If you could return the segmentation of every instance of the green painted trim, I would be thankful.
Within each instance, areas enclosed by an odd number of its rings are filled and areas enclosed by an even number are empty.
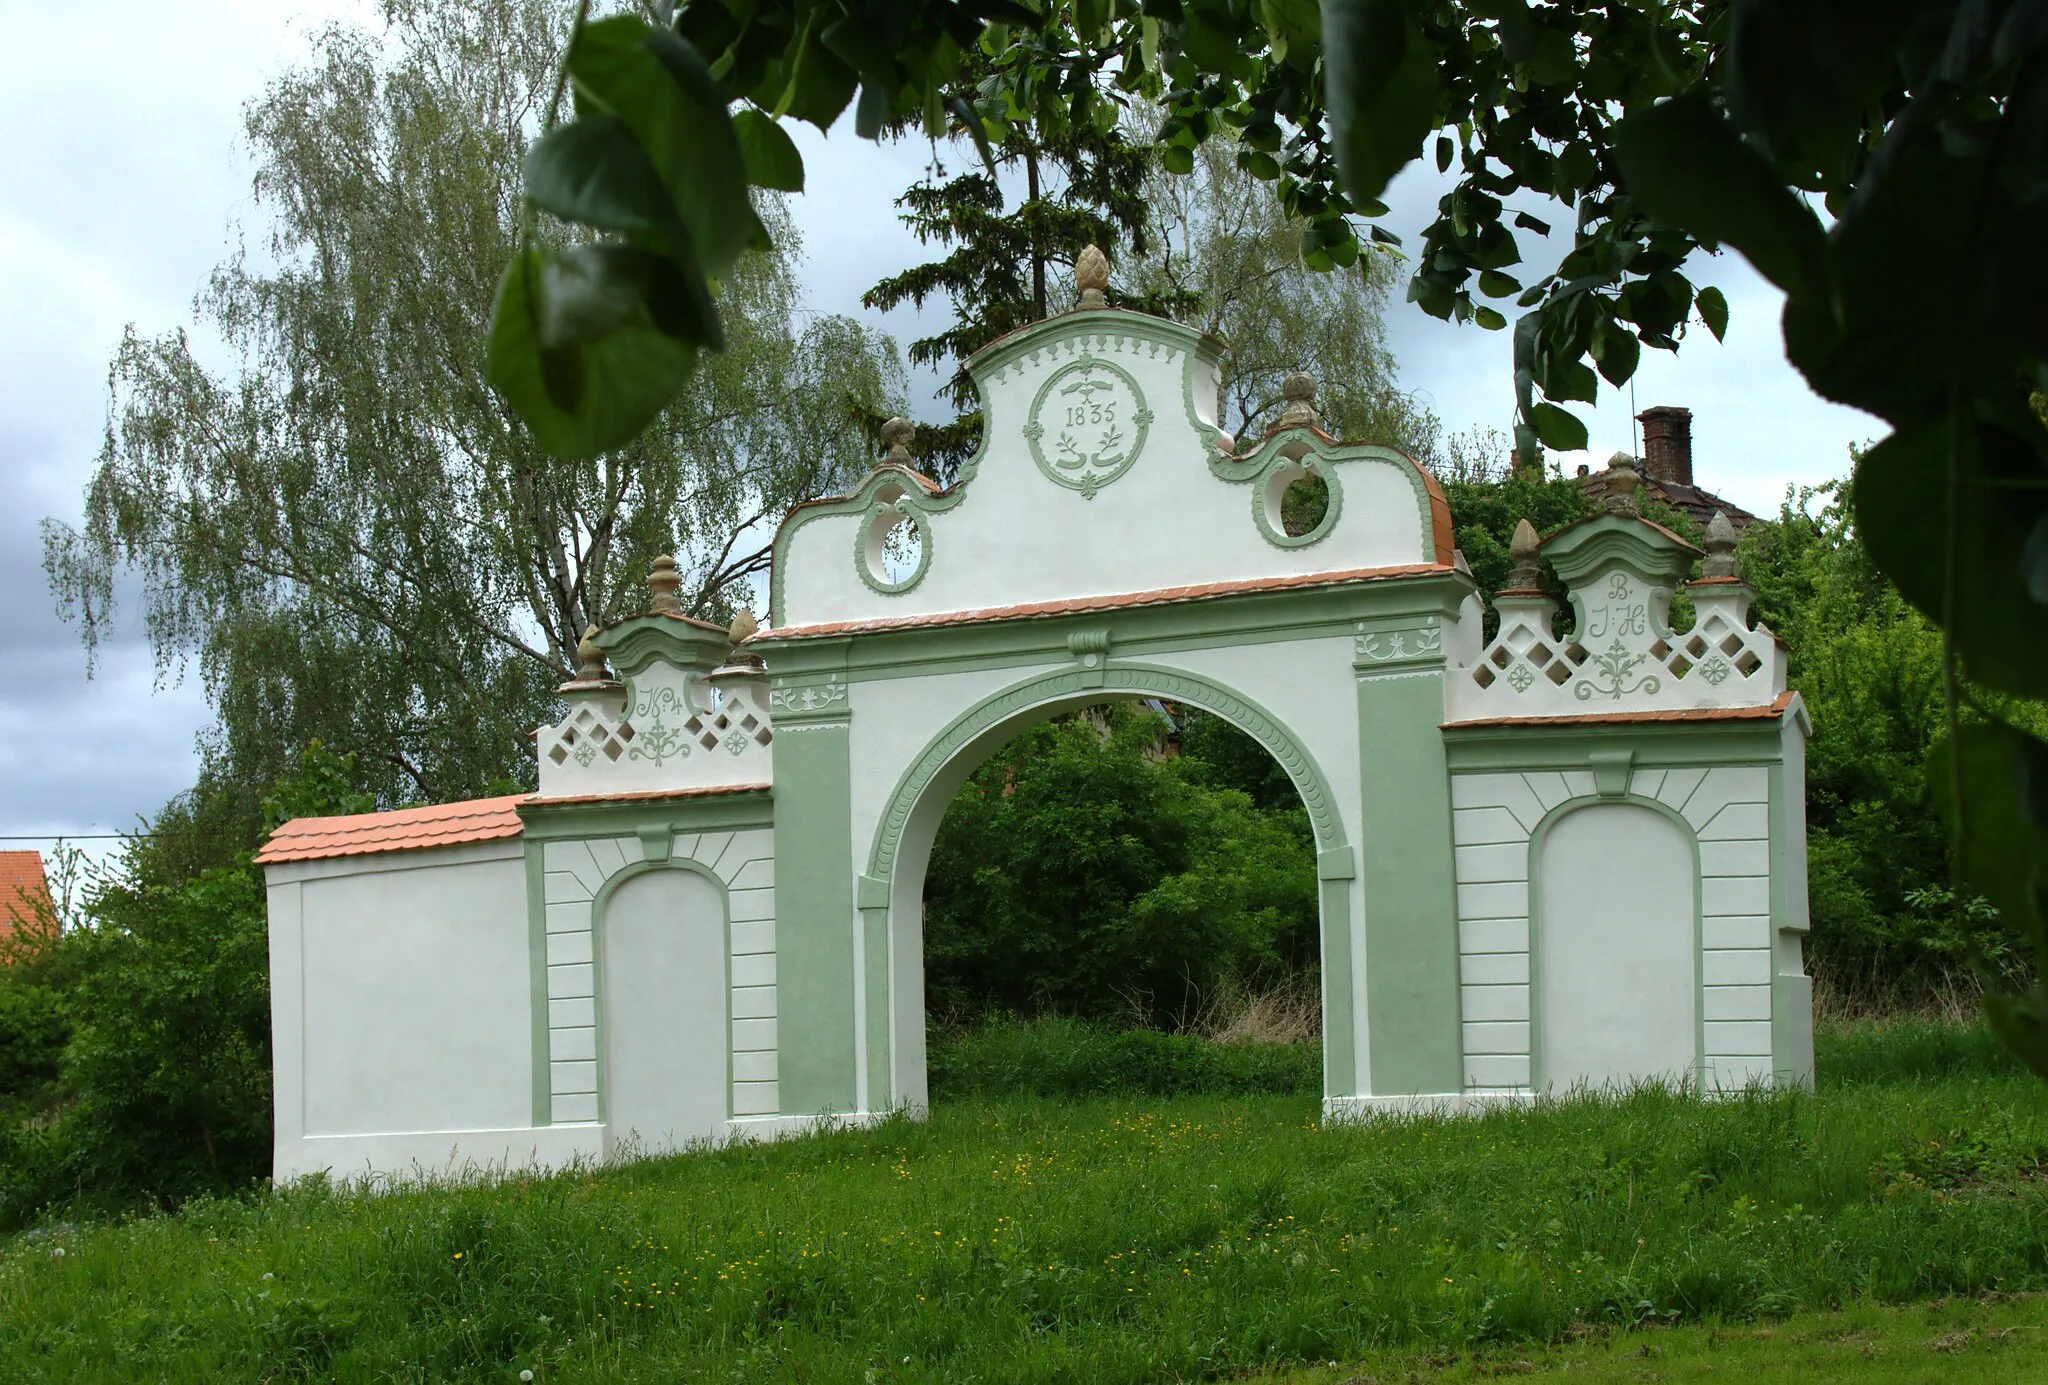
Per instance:
[[[1363,970],[1370,1094],[1407,1095],[1458,1091],[1463,1089],[1462,999],[1450,785],[1442,738],[1435,729],[1443,707],[1442,674],[1425,670],[1403,677],[1356,679],[1361,788],[1359,846],[1365,889]]]
[[[1353,991],[1354,959],[1352,953],[1351,906],[1352,879],[1325,876],[1319,881],[1321,986],[1324,1082],[1324,1098],[1359,1096],[1356,1059],[1357,1039]]]
[[[533,1124],[536,1128],[553,1125],[551,1028],[548,1004],[548,978],[544,849],[541,842],[529,839],[525,843],[523,859],[529,935],[530,1001],[532,1063]]]
[[[1278,457],[1256,478],[1251,490],[1252,512],[1256,527],[1264,539],[1276,547],[1290,550],[1304,548],[1319,542],[1334,530],[1342,510],[1342,488],[1335,469],[1323,458],[1311,455],[1297,462]],[[1311,475],[1321,478],[1326,486],[1328,502],[1324,515],[1315,527],[1301,535],[1289,535],[1271,512],[1271,491],[1280,474],[1298,467],[1302,476],[1288,479],[1288,486]],[[1285,487],[1280,496],[1284,502]]]
[[[843,721],[809,723],[801,733],[778,734],[775,747],[776,809],[774,820],[780,1105],[784,1113],[819,1115],[856,1110],[859,1083],[855,1060],[856,1006],[855,930],[862,924],[855,906],[849,725]]]
[[[1444,615],[1429,616],[1371,617],[1355,623],[1353,670],[1362,678],[1441,670],[1445,665],[1442,640]]]
[[[589,803],[527,803],[518,808],[529,841],[635,837],[644,829],[659,831],[665,826],[672,832],[699,832],[773,826],[776,808],[772,789],[694,798],[655,799]]]
[[[732,646],[725,632],[708,629],[691,621],[644,613],[624,619],[601,632],[595,640],[615,669],[627,678],[659,659],[685,670],[708,673],[724,662]]]
[[[1093,682],[1094,671],[1073,668],[1032,677],[987,696],[949,723],[899,778],[876,830],[866,874],[890,881],[901,833],[926,786],[963,747],[997,725],[1045,704],[1102,689],[1167,697],[1197,705],[1225,718],[1258,740],[1288,772],[1307,809],[1320,851],[1344,847],[1345,832],[1326,779],[1304,746],[1266,709],[1213,681],[1187,671],[1119,661],[1102,670],[1102,682]]]
[[[788,623],[784,585],[790,543],[802,527],[821,518],[866,515],[880,503],[916,516],[925,539],[925,555],[918,576],[928,567],[932,550],[928,516],[950,511],[963,501],[971,474],[965,466],[955,485],[935,493],[928,490],[929,480],[911,469],[892,463],[879,463],[846,495],[819,499],[796,506],[786,513],[773,540],[770,573],[769,626]],[[864,550],[868,527],[860,525],[855,543],[854,570],[867,578]],[[884,489],[898,493],[885,502],[879,498]],[[885,593],[908,590],[912,583]],[[986,448],[987,432],[984,428],[983,452]]]
[[[1776,721],[1707,723],[1645,722],[1572,727],[1545,727],[1540,724],[1502,726],[1444,727],[1442,733],[1450,769],[1456,773],[1589,768],[1594,753],[1632,750],[1635,769],[1771,765],[1781,757]]]
[[[890,1002],[890,974],[889,911],[885,904],[881,907],[864,907],[859,910],[863,944],[862,961],[863,1014],[865,1041],[864,1092],[858,1094],[859,1109],[873,1111],[893,1104],[894,1096],[892,1089],[893,1029]]]
[[[1088,501],[1103,488],[1117,481],[1132,468],[1142,451],[1154,416],[1135,377],[1117,364],[1084,351],[1078,357],[1048,373],[1028,409],[1022,432],[1029,452],[1042,475],[1063,488],[1077,491]],[[1136,430],[1134,441],[1121,459],[1100,475],[1067,476],[1045,456],[1040,441],[1045,431],[1041,416],[1047,396],[1064,377],[1100,369],[1119,377],[1130,392],[1134,405],[1131,421]]]
[[[1255,521],[1270,541],[1276,529],[1265,516],[1262,499],[1266,481],[1276,469],[1301,459],[1325,476],[1331,487],[1332,503],[1328,524],[1333,528],[1339,497],[1337,466],[1350,462],[1371,461],[1394,464],[1410,486],[1417,503],[1420,541],[1418,561],[1438,562],[1434,512],[1428,480],[1420,464],[1398,449],[1370,443],[1336,443],[1312,428],[1296,427],[1274,432],[1243,456],[1218,450],[1210,452],[1210,471],[1221,480],[1235,484],[1254,482],[1253,503]],[[1303,546],[1301,539],[1280,543],[1283,547]]]
[[[1346,846],[1318,852],[1317,860],[1317,873],[1320,880],[1349,880],[1357,877],[1356,854],[1352,847]]]
[[[896,595],[909,591],[921,582],[931,566],[934,544],[933,530],[927,516],[907,495],[894,502],[877,502],[866,508],[864,521],[856,529],[854,544],[854,569],[859,578],[870,590],[882,595]],[[917,533],[920,547],[920,559],[913,571],[900,581],[890,582],[871,569],[869,548],[878,521],[886,518],[890,521],[884,528],[885,532],[899,520],[909,519]]]
[[[1051,341],[1092,340],[1102,347],[1129,342],[1147,343],[1215,365],[1220,363],[1224,349],[1222,343],[1200,330],[1164,319],[1119,309],[1081,309],[1049,317],[1014,331],[978,350],[965,364],[978,387],[999,382],[1004,373],[1034,351],[1043,351]]]
[[[1542,541],[1541,552],[1567,586],[1575,588],[1586,579],[1618,566],[1625,569],[1653,587],[1672,588],[1686,579],[1692,564],[1703,556],[1700,550],[1646,520],[1612,514],[1597,514],[1567,525]]]
[[[1359,621],[1395,621],[1417,626],[1434,620],[1453,620],[1474,585],[1464,574],[1445,571],[1343,585],[1230,594],[1196,600],[1022,619],[876,630],[850,636],[780,640],[767,630],[750,645],[764,656],[777,688],[836,672],[861,681],[925,676],[931,673],[1069,661],[1076,635],[1110,634],[1119,657],[1140,658],[1202,648],[1230,647],[1354,635]]]
[[[1530,1090],[1542,1092],[1540,956],[1539,928],[1542,845],[1555,824],[1579,809],[1600,806],[1639,806],[1653,809],[1677,825],[1691,851],[1693,891],[1692,912],[1692,960],[1695,1015],[1693,1063],[1690,1078],[1696,1090],[1704,1090],[1706,1054],[1704,1034],[1703,882],[1697,831],[1681,813],[1658,800],[1629,793],[1619,798],[1572,798],[1550,808],[1531,831],[1528,841],[1528,884],[1529,1048]]]
[[[590,902],[593,967],[592,977],[597,1039],[596,1047],[598,1122],[608,1122],[610,1023],[604,992],[605,982],[604,958],[607,908],[613,895],[625,882],[660,870],[693,873],[709,880],[717,892],[721,916],[720,949],[723,971],[723,998],[724,1120],[733,1119],[732,1026],[732,948],[729,888],[710,866],[690,858],[674,857],[659,861],[630,862],[606,878]],[[781,998],[778,986],[777,1002],[779,1047]]]

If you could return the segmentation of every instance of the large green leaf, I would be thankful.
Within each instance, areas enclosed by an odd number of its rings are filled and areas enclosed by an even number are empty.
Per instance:
[[[580,113],[609,113],[625,123],[668,189],[682,224],[687,227],[705,277],[720,278],[759,234],[759,223],[749,200],[745,161],[724,99],[695,49],[673,32],[652,28],[633,15],[620,15],[586,24],[578,33],[567,58]]]
[[[1424,138],[1445,123],[1442,88],[1436,56],[1423,35],[1413,0],[1322,0],[1326,103],[1345,190],[1356,200],[1377,199],[1393,176],[1419,155]]]
[[[1590,439],[1584,422],[1565,410],[1549,403],[1536,403],[1527,410],[1529,422],[1543,445],[1555,451],[1572,451],[1586,448]]]
[[[1895,432],[1862,457],[1856,469],[1854,492],[1857,524],[1874,560],[1910,601],[1951,632],[1972,677],[2021,696],[2048,697],[2048,605],[2034,599],[2025,558],[2029,536],[2048,514],[2048,439],[2038,421],[2016,406],[2010,410],[1974,411],[1953,428],[1948,417],[1937,417]]]
[[[487,362],[490,379],[548,452],[567,459],[587,458],[630,442],[687,381],[696,354],[689,333],[703,334],[703,323],[690,320],[708,308],[708,297],[682,282],[676,267],[661,257],[625,246],[586,246],[562,256],[532,248],[516,257],[501,280],[491,322]]]
[[[1954,739],[1935,747],[1928,760],[1927,778],[1952,835],[1954,872],[1958,880],[1984,895],[2031,940],[2037,958],[2048,954],[2048,745],[2006,724],[1972,724],[1959,727]],[[2038,980],[2025,994],[1987,994],[1985,1010],[1999,1036],[2039,1074],[2048,1078],[2048,994]],[[1957,789],[1961,791],[1962,817],[1957,816]]]
[[[742,153],[748,179],[753,185],[786,192],[802,192],[804,185],[804,169],[801,157],[792,139],[777,120],[750,106],[733,114],[733,124]]]
[[[1824,233],[1816,214],[1786,186],[1763,158],[1745,144],[1702,92],[1671,99],[1623,121],[1615,131],[1616,156],[1628,191],[1649,215],[1701,238],[1736,246],[1766,278],[1794,296],[1821,296],[1828,279]]]
[[[661,243],[673,254],[688,255],[688,238],[660,176],[624,121],[607,115],[588,115],[547,132],[529,151],[524,164],[525,192],[535,205],[564,220]]]

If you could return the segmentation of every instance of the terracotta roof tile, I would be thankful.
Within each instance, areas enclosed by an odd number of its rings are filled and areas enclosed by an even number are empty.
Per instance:
[[[23,927],[40,924],[48,916],[41,911],[54,910],[41,855],[35,850],[0,850],[0,937],[8,936]]]
[[[520,837],[525,829],[518,810],[527,807],[684,799],[769,791],[767,782],[665,790],[641,791],[548,798],[523,794],[366,814],[294,819],[277,828],[254,860],[261,865],[430,848]],[[0,853],[31,856],[35,853]]]
[[[996,620],[1044,618],[1174,603],[1218,596],[1311,588],[1413,576],[1444,574],[1455,570],[1449,563],[1425,563],[1182,586],[1134,593],[1073,598],[1064,600],[902,617],[887,617],[772,628],[754,637],[762,642],[942,626]]]
[[[1653,710],[1575,715],[1488,718],[1441,723],[1440,730],[1454,730],[1509,726],[1545,728],[1562,728],[1619,724],[1676,722],[1716,722],[1779,719],[1790,706],[1795,694],[1789,690],[1778,695],[1772,704],[1762,706]]]
[[[366,814],[295,819],[277,828],[255,858],[258,865],[453,845],[517,837],[524,831],[516,808],[529,797],[523,794]]]

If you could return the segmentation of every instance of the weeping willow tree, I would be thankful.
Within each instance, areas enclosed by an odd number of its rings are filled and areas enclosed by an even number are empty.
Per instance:
[[[1289,215],[1273,185],[1245,166],[1264,155],[1222,130],[1192,151],[1191,168],[1182,174],[1155,164],[1147,175],[1143,200],[1148,212],[1143,255],[1126,272],[1151,296],[1181,305],[1174,315],[1225,343],[1219,422],[1238,435],[1256,435],[1283,408],[1283,381],[1291,372],[1306,371],[1316,378],[1323,426],[1342,439],[1386,443],[1427,461],[1439,450],[1440,422],[1397,384],[1396,363],[1387,343],[1382,317],[1397,269],[1390,255],[1369,248],[1347,265],[1311,267],[1302,251],[1307,220]],[[1151,138],[1159,122],[1158,112],[1141,108],[1134,116],[1134,137]]]
[[[720,288],[728,349],[706,360],[654,429],[593,463],[551,460],[487,384],[484,351],[495,283],[519,233],[523,152],[540,131],[573,7],[555,0],[477,6],[453,0],[388,0],[378,29],[329,28],[315,40],[309,62],[274,82],[244,113],[261,222],[197,297],[191,329],[126,334],[111,364],[107,430],[79,527],[45,524],[46,567],[61,610],[79,624],[89,657],[114,620],[124,571],[140,576],[140,613],[164,678],[196,665],[217,717],[202,742],[208,779],[257,786],[283,777],[310,741],[356,756],[368,789],[384,802],[471,795],[528,775],[528,731],[545,717],[585,625],[641,608],[650,558],[673,552],[687,575],[686,608],[716,617],[747,601],[781,511],[857,476],[868,460],[851,416],[896,409],[905,385],[894,343],[846,318],[809,316],[798,305],[795,238],[779,203],[763,205],[776,251],[748,256]]]

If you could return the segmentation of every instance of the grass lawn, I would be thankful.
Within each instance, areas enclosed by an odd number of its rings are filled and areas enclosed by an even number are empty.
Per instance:
[[[1411,1381],[1450,1385],[1454,1382],[1563,1376],[1582,1385],[1720,1382],[1742,1379],[1791,1382],[1855,1381],[1863,1385],[1965,1385],[1970,1382],[2025,1382],[2048,1380],[2048,1302],[2030,1295],[2019,1299],[1944,1300],[1905,1309],[1859,1304],[1838,1312],[1800,1314],[1782,1321],[1743,1325],[1687,1325],[1665,1331],[1589,1332],[1556,1347],[1505,1346],[1458,1353],[1384,1355],[1338,1368],[1321,1368],[1268,1378],[1271,1385],[1390,1385]]]
[[[1824,1035],[1819,1093],[1701,1103],[1653,1092],[1474,1119],[1320,1128],[1313,1099],[1297,1095],[1028,1099],[981,1096],[937,1105],[929,1121],[490,1185],[365,1189],[308,1185],[110,1226],[30,1234],[0,1245],[0,1380],[516,1380],[527,1369],[540,1381],[1135,1382],[1251,1375],[1288,1383],[1563,1368],[1577,1379],[1684,1380],[1763,1370],[1806,1379],[1961,1380],[1977,1363],[2017,1381],[2041,1361],[2039,1301],[1968,1302],[2048,1288],[2048,1088],[2004,1059],[1984,1035],[1925,1026]],[[1876,1305],[1959,1300],[1887,1314]]]

